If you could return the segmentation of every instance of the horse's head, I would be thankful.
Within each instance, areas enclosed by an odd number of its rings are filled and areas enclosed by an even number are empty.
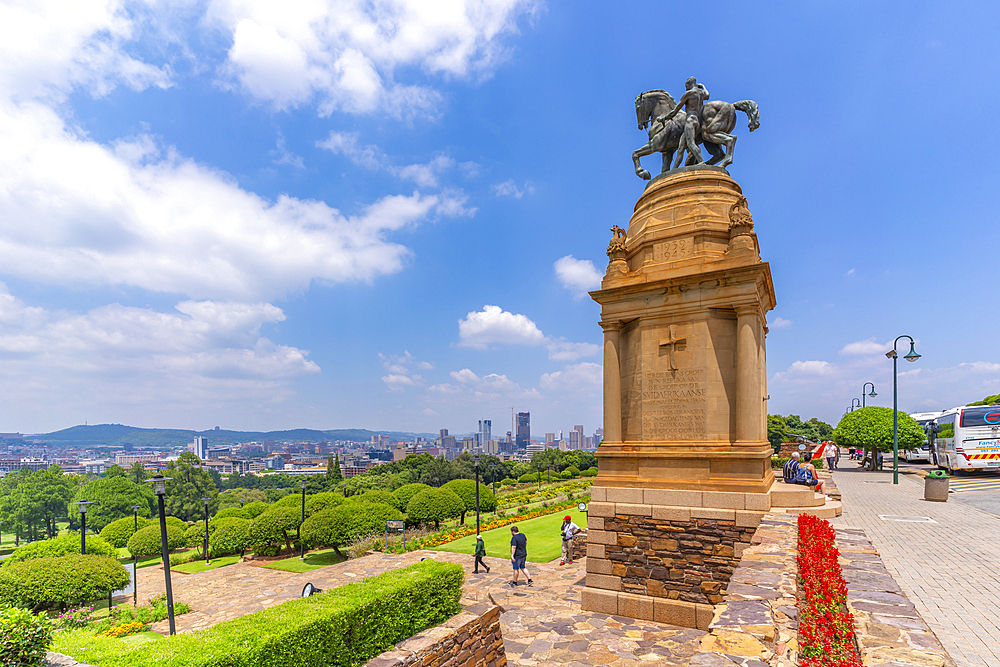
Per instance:
[[[640,93],[635,99],[635,104],[638,127],[639,130],[643,130],[647,128],[649,124],[652,106],[649,102],[650,98],[645,97],[647,93]]]
[[[662,89],[656,89],[644,92],[635,98],[636,111],[638,127],[641,130],[646,129],[655,117],[668,113],[676,106],[676,103],[671,95]]]

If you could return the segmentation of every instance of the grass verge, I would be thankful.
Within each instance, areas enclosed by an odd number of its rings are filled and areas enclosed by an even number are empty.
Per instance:
[[[229,555],[212,559],[207,566],[204,560],[198,560],[183,564],[171,567],[171,571],[178,571],[183,573],[192,574],[227,566],[240,562],[241,558],[239,555]]]
[[[304,560],[294,557],[271,562],[260,565],[263,567],[297,573],[303,573],[342,562],[345,558],[340,558],[333,549],[307,552]]]
[[[561,542],[560,529],[565,515],[571,516],[574,523],[585,529],[586,525],[586,514],[575,509],[527,520],[515,524],[528,539],[527,546],[529,562],[540,563],[549,562],[561,555]],[[509,558],[511,535],[509,525],[483,533],[488,556],[503,558]],[[468,554],[471,560],[475,545],[475,535],[461,538],[434,548],[435,550]],[[472,523],[476,520],[473,514]]]

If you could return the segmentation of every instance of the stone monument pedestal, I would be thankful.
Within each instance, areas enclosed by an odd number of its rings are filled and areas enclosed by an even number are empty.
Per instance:
[[[766,436],[765,314],[774,307],[775,297],[768,264],[761,261],[752,219],[740,186],[721,168],[698,165],[669,172],[652,181],[638,201],[626,232],[618,228],[608,251],[610,262],[601,289],[590,294],[602,307],[601,325],[604,331],[604,440],[598,450],[599,467],[589,510],[587,586],[582,598],[584,609],[692,627],[707,627],[741,554],[771,503],[771,448]]]

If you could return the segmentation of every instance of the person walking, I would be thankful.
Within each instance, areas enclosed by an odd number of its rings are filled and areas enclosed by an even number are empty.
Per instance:
[[[484,541],[482,535],[478,534],[474,553],[475,557],[474,574],[479,574],[479,566],[482,565],[486,570],[487,575],[490,571],[490,568],[482,559],[487,555]]]
[[[527,581],[527,585],[533,585],[533,581],[525,568],[525,564],[527,556],[527,540],[526,536],[520,533],[517,526],[511,526],[512,538],[510,543],[511,547],[511,558],[513,570],[513,579],[510,583],[511,586],[518,586],[518,581],[519,573],[523,571]]]
[[[562,552],[563,556],[560,565],[567,563],[572,564],[573,560],[573,537],[581,531],[580,527],[573,522],[570,516],[566,516],[562,525],[561,531],[562,543]]]

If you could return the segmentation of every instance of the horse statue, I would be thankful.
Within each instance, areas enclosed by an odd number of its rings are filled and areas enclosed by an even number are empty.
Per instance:
[[[648,181],[651,177],[649,172],[641,167],[640,158],[658,152],[662,154],[662,173],[669,171],[671,163],[683,137],[686,118],[686,112],[680,111],[669,122],[661,119],[676,108],[676,101],[667,91],[657,89],[644,92],[634,99],[639,130],[648,130],[649,142],[632,153],[636,175]],[[735,111],[740,110],[748,116],[748,126],[751,132],[759,127],[758,105],[750,99],[733,103],[710,101],[705,103],[702,110],[701,127],[697,142],[704,145],[712,157],[706,164],[727,167],[732,161],[736,138],[732,133],[736,123]],[[693,156],[689,154],[684,166],[698,164]]]

